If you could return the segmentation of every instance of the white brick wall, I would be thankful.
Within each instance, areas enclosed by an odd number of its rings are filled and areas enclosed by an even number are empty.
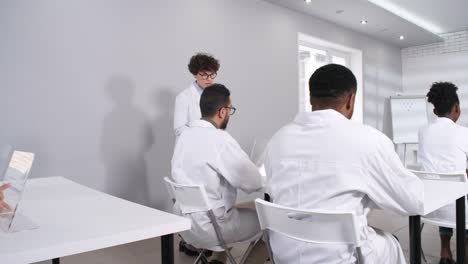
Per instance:
[[[402,49],[402,59],[427,56],[430,55],[435,55],[449,53],[454,53],[464,51],[468,51],[468,30],[466,31],[462,31],[442,34],[439,36],[445,39],[441,42],[431,44],[411,47]]]

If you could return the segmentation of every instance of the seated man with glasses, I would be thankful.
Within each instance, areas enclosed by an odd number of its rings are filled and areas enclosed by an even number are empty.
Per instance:
[[[178,137],[191,121],[200,119],[201,115],[199,106],[200,96],[204,89],[212,84],[217,75],[220,66],[218,60],[208,54],[198,53],[196,55],[192,56],[188,65],[188,69],[195,79],[190,85],[189,87],[177,95],[175,103],[174,120],[174,134]]]
[[[177,140],[172,160],[172,177],[175,182],[181,184],[195,184],[204,186],[226,244],[250,240],[260,234],[260,228],[255,209],[235,207],[236,198],[238,188],[248,193],[261,189],[261,176],[255,164],[251,162],[248,156],[239,145],[225,130],[228,124],[230,117],[237,110],[232,105],[230,99],[230,92],[224,85],[215,84],[204,89],[200,99],[201,119],[193,121],[189,125]],[[181,234],[185,241],[199,248],[209,248],[220,245],[213,226],[206,212],[198,212],[182,215],[193,220],[191,230]],[[267,257],[267,253],[263,243],[257,243],[248,258],[246,263],[263,263]],[[225,255],[213,254],[211,263],[225,263]],[[177,214],[182,214],[176,204],[174,210]]]

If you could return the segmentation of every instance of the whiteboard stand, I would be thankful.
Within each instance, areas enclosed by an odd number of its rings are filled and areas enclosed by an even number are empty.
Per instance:
[[[427,125],[428,123],[428,114],[426,96],[422,95],[400,95],[396,96],[390,96],[390,102],[391,116],[392,122],[393,142],[397,145],[403,145],[403,154],[399,153],[400,157],[406,167],[408,155],[407,157],[408,146],[415,144],[418,144],[418,135],[419,129]],[[415,161],[414,156],[414,152],[411,159]]]

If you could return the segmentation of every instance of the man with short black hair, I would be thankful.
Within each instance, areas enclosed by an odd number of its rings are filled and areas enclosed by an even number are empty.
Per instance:
[[[188,65],[188,69],[195,79],[190,85],[189,87],[177,95],[175,103],[174,118],[174,133],[178,137],[191,121],[200,119],[201,115],[199,106],[200,96],[205,88],[213,84],[215,78],[220,67],[220,65],[217,59],[210,55],[205,53],[198,53],[192,56]]]
[[[261,176],[258,170],[238,144],[225,130],[228,124],[230,116],[235,113],[236,108],[231,105],[230,92],[224,85],[214,84],[204,89],[200,99],[200,107],[202,118],[191,122],[189,126],[178,138],[172,160],[172,177],[175,182],[182,184],[195,184],[205,186],[209,201],[219,224],[223,238],[227,244],[247,240],[259,236],[260,228],[255,209],[234,207],[238,189],[250,193],[261,188]],[[220,245],[212,224],[206,212],[196,212],[184,215],[192,219],[192,227],[190,231],[181,233],[184,240],[198,248],[209,248]],[[258,243],[245,263],[261,263],[266,260],[267,254],[263,245]],[[219,260],[219,256],[214,254],[212,258],[218,258],[210,263],[224,263],[224,259]],[[176,203],[175,212],[181,214]]]
[[[367,221],[367,215],[372,207],[377,207],[390,210],[403,215],[417,215],[422,211],[423,191],[423,184],[416,176],[406,170],[394,150],[393,144],[387,137],[377,130],[350,120],[353,114],[357,83],[356,78],[350,70],[343,66],[335,64],[330,64],[317,69],[310,78],[309,84],[312,112],[303,112],[298,114],[294,121],[282,128],[273,136],[266,150],[265,167],[267,173],[270,193],[273,202],[280,205],[302,209],[338,212],[349,211],[356,213],[362,242],[361,249],[363,263],[396,264],[406,263],[404,255],[398,242],[391,234],[369,227]],[[353,247],[346,245],[306,243],[288,238],[278,233],[271,232],[270,237],[274,258],[277,263],[300,264],[323,263],[355,263],[357,253]]]

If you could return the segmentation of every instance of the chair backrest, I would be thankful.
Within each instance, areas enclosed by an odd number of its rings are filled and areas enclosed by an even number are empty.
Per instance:
[[[255,137],[251,146],[249,158],[258,166],[261,166],[263,162],[263,156],[270,139],[267,137],[256,136],[258,137]]]
[[[413,163],[415,164],[406,164],[406,168],[410,170],[419,171],[422,169],[422,165],[418,163]]]
[[[170,183],[171,180],[167,177],[164,177],[164,182],[165,186],[170,198],[174,204],[176,200],[175,198],[175,195],[172,187]]]
[[[172,181],[169,178],[165,177],[164,180],[171,190],[174,197],[182,212],[183,213],[205,212],[211,209],[211,207],[204,187],[200,185],[189,185],[179,184]]]
[[[467,178],[465,174],[461,172],[457,173],[445,173],[431,172],[416,170],[408,170],[410,171],[420,178],[426,180],[441,180],[446,181],[463,182],[467,182]]]
[[[262,230],[266,229],[280,233],[287,237],[309,243],[328,244],[340,244],[353,245],[357,247],[361,247],[361,242],[359,234],[359,228],[357,218],[353,212],[336,212],[301,210],[277,205],[257,198],[255,202],[260,225]]]

